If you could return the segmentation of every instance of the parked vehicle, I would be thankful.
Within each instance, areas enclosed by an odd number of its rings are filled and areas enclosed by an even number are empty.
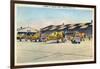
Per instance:
[[[74,38],[70,41],[74,44],[80,44],[81,40],[80,37],[76,36],[78,37],[72,37]]]
[[[86,36],[84,32],[75,32],[72,37],[71,40],[71,41],[74,45],[76,43],[80,44],[82,40],[83,42],[85,40],[85,36]]]

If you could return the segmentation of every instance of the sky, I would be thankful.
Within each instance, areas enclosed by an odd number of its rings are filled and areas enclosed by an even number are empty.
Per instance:
[[[40,7],[36,6],[38,7],[26,6],[28,5],[22,6],[16,5],[15,8],[16,6],[15,16],[15,20],[17,24],[17,27],[23,26],[21,27],[30,26],[36,28],[40,28],[50,25],[56,25],[64,23],[64,24],[77,23],[89,22],[90,21],[94,18],[91,17],[93,17],[92,12],[93,14],[93,10],[89,9],[84,9],[86,10],[80,9],[76,9],[71,7],[70,9],[69,7],[63,8],[56,8],[44,7]]]

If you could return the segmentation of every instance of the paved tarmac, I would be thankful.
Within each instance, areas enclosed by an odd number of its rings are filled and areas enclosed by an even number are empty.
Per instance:
[[[35,63],[42,62],[49,62],[64,61],[68,62],[67,61],[69,62],[71,61],[82,60],[88,60],[93,59],[93,52],[94,52],[93,48],[92,41],[86,40],[88,41],[84,41],[79,44],[73,44],[69,41],[68,41],[64,43],[47,42],[46,43],[44,42],[33,42],[27,41],[29,42],[23,42],[25,41],[21,42],[17,41],[17,45],[15,49],[16,51],[16,65],[19,64]]]

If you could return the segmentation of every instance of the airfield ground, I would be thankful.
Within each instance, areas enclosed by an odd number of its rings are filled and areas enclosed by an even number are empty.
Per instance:
[[[82,60],[86,60],[93,59],[93,54],[94,50],[93,47],[94,49],[92,42],[92,40],[87,40],[85,41],[84,41],[79,44],[73,44],[69,41],[68,41],[64,43],[47,42],[46,43],[44,42],[29,42],[31,41],[25,42],[21,42],[17,41],[15,49],[15,54],[16,56],[15,55],[16,60],[16,64],[32,63],[45,62],[49,62],[60,61],[64,61],[68,62],[66,61]]]

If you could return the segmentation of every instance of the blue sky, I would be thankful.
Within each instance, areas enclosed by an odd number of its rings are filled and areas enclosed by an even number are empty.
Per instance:
[[[22,6],[16,6],[16,15],[17,13],[16,17],[17,25],[22,25],[32,24],[35,25],[33,24],[37,25],[36,24],[40,25],[38,24],[42,25],[39,23],[43,23],[44,21],[48,23],[52,23],[51,24],[55,22],[56,23],[57,23],[62,20],[63,22],[63,20],[68,21],[66,20],[71,21],[75,23],[78,23],[84,21],[91,21],[92,17],[92,15],[93,11],[86,9],[88,10],[83,10],[71,8],[59,9],[55,8],[57,9],[51,8],[44,8],[40,7],[42,8],[38,7],[28,7],[24,6],[26,7]]]

